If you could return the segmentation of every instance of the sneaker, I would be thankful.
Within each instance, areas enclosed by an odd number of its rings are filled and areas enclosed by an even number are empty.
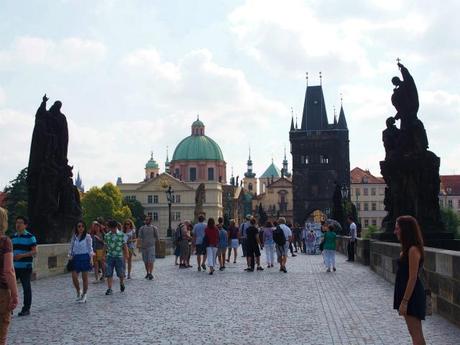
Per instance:
[[[83,293],[81,299],[77,302],[82,303],[86,303],[87,295],[86,293]]]
[[[297,255],[296,254],[292,254],[292,257],[296,257]]]
[[[26,316],[30,315],[30,310],[22,310],[22,311],[18,313],[19,318],[20,317],[22,316]]]
[[[112,289],[110,288],[108,288],[105,294],[106,295],[112,295],[113,293]]]
[[[125,291],[125,287],[124,283],[121,283],[120,281],[120,292],[124,292]]]
[[[330,268],[327,268],[326,272],[331,272]]]
[[[76,302],[77,301],[79,301],[82,297],[81,293],[79,292],[77,292]]]
[[[150,273],[148,279],[151,280],[153,280],[153,275],[151,274]]]
[[[287,270],[284,266],[282,270],[284,273],[287,273]]]
[[[232,262],[234,263],[235,264],[236,264],[236,260]]]
[[[128,274],[127,279],[131,279],[131,276],[129,275]]]
[[[201,269],[201,266],[198,266],[198,270],[200,273]]]
[[[249,272],[253,272],[255,270],[251,268],[247,268],[243,271]]]
[[[211,271],[210,270],[209,275],[213,275],[213,271]]]
[[[264,269],[260,266],[258,266],[257,269],[259,271],[263,271]]]
[[[100,281],[104,281],[104,276],[101,276]]]
[[[149,273],[147,273],[145,277],[145,279],[148,279],[149,277]]]
[[[206,265],[203,263],[201,266],[202,269],[205,270],[206,270]]]
[[[334,267],[333,266],[333,271],[336,272],[336,268]]]
[[[226,267],[221,267],[220,266],[219,271],[223,271],[225,268]]]

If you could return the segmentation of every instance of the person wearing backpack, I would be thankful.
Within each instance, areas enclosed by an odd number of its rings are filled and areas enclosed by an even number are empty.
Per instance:
[[[286,220],[283,216],[278,219],[278,224],[273,232],[273,239],[276,244],[276,249],[280,265],[280,271],[287,273],[286,265],[287,261],[287,256],[290,244],[292,240],[292,232],[290,228],[286,224]]]

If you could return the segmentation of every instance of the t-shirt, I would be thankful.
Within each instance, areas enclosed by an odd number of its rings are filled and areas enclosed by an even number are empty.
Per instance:
[[[283,230],[286,240],[287,243],[289,240],[289,238],[290,236],[292,240],[292,232],[290,228],[285,224],[279,224],[280,228]]]
[[[99,234],[101,235],[93,235],[93,249],[96,250],[100,250],[104,248],[103,234]]]
[[[134,242],[136,232],[135,231],[134,229],[125,233],[125,240],[128,246],[128,248],[133,249],[135,248],[135,240]]]
[[[327,250],[335,250],[336,248],[336,233],[332,231],[327,231],[324,235],[324,249]]]
[[[273,236],[273,229],[272,227],[268,227],[263,229],[263,240],[264,244],[272,244],[274,243]]]
[[[228,244],[228,235],[226,230],[222,228],[222,229],[219,230],[219,242],[218,247],[221,248],[226,248]]]
[[[138,237],[141,241],[141,248],[144,249],[150,248],[155,246],[155,241],[159,239],[158,230],[155,226],[151,225],[143,225],[139,230]]]
[[[37,244],[35,236],[26,230],[22,234],[16,233],[12,236],[11,241],[13,245],[13,256],[19,254],[23,254],[31,251]],[[14,260],[14,269],[32,269],[33,257],[29,256],[18,260]]]
[[[259,233],[258,229],[254,226],[249,226],[246,231],[247,235],[247,242],[246,242],[248,246],[252,246],[253,247],[257,246],[257,237]]]
[[[352,241],[354,241],[356,239],[357,233],[357,227],[355,223],[353,221],[350,225],[350,236]]]
[[[213,228],[206,227],[205,230],[205,234],[207,237],[207,246],[210,247],[217,247],[219,239],[219,235],[217,227],[213,227]]]
[[[193,234],[195,237],[195,243],[196,245],[200,245],[202,244],[205,233],[205,230],[207,226],[206,223],[202,222],[194,225],[193,230]]]
[[[240,228],[240,232],[241,238],[246,238],[247,236],[247,229],[249,228],[250,224],[249,222],[244,222],[246,223],[241,224]]]
[[[231,227],[230,227],[228,231],[229,231],[230,235],[230,238],[233,239],[238,239],[238,233],[239,229],[235,226]]]
[[[4,272],[4,268],[5,254],[13,252],[13,248],[11,240],[6,236],[2,236],[0,239],[0,288],[3,289],[7,289],[8,287],[6,280],[6,278]]]
[[[125,236],[123,232],[117,230],[116,234],[111,232],[111,231],[106,234],[104,238],[107,250],[107,256],[114,257],[122,257],[123,255],[123,245],[126,244]]]

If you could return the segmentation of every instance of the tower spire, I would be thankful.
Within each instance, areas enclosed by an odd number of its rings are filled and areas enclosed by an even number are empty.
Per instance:
[[[294,123],[294,118],[293,109],[291,106],[291,125],[290,129],[291,131],[295,130]]]
[[[247,163],[247,170],[244,175],[245,177],[250,178],[254,178],[255,176],[255,174],[252,169],[253,169],[253,166],[251,158],[251,149],[249,145],[249,155]]]
[[[320,70],[319,74],[320,84],[322,87],[322,72]]]
[[[308,78],[309,80],[308,72],[306,72],[306,85],[308,88]]]

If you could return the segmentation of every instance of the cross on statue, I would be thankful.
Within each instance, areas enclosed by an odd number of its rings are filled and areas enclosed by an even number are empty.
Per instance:
[[[396,60],[398,64],[400,63],[401,59],[398,57]]]

